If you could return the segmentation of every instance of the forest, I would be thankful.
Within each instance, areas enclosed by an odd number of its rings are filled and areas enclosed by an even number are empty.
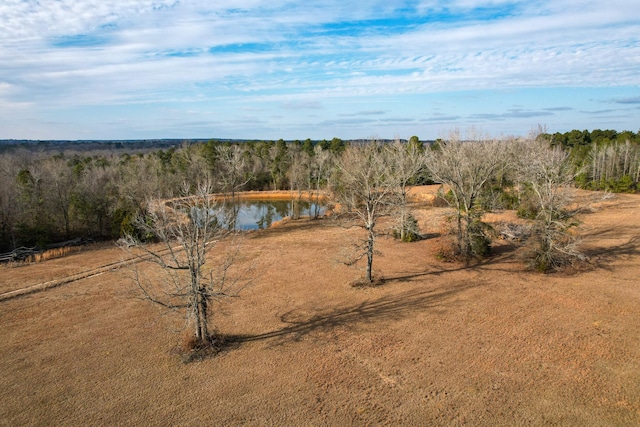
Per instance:
[[[213,184],[212,191],[230,194],[241,191],[258,190],[328,191],[335,195],[347,182],[339,167],[350,147],[364,145],[361,141],[345,141],[336,138],[322,141],[228,141],[216,140],[187,142],[159,149],[118,143],[92,144],[90,148],[65,144],[61,150],[49,144],[17,144],[4,147],[0,154],[0,178],[3,184],[0,190],[0,253],[20,247],[46,248],[57,243],[79,238],[98,240],[115,239],[134,231],[133,220],[150,198],[163,199],[194,191],[198,182],[206,178]],[[572,183],[581,188],[617,192],[637,192],[640,175],[640,132],[604,130],[573,131],[562,134],[539,133],[529,139],[506,138],[499,140],[507,163],[493,165],[482,179],[482,183],[469,194],[443,193],[443,198],[462,214],[461,230],[481,227],[478,212],[512,207],[524,216],[539,213],[527,195],[535,189],[531,182],[522,184],[524,170],[513,166],[526,164],[518,156],[540,154],[535,152],[509,149],[527,140],[536,140],[551,150],[565,153],[563,159]],[[447,180],[446,173],[463,157],[471,158],[495,155],[481,150],[491,138],[454,135],[450,139],[424,143],[414,136],[409,141],[379,142],[379,147],[396,145],[417,158],[418,166],[400,180],[396,163],[394,186],[430,183],[446,183],[453,190],[456,184]],[[464,143],[450,160],[444,159],[443,154],[455,139]],[[512,191],[519,182],[518,191]]]

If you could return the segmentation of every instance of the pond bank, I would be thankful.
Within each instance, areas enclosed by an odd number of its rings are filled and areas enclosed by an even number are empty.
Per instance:
[[[330,197],[325,193],[317,193],[306,191],[301,192],[293,191],[279,190],[277,191],[248,191],[236,192],[234,196],[239,199],[246,200],[292,200],[300,198],[302,200],[318,200],[325,201]],[[230,198],[231,194],[218,193],[213,195],[215,197],[223,197]]]

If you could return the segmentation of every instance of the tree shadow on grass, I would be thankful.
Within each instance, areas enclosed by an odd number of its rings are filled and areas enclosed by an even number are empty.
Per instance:
[[[519,272],[520,270],[514,269],[515,257],[514,253],[517,247],[512,245],[504,245],[499,252],[495,252],[489,257],[478,259],[473,259],[467,264],[463,261],[457,261],[449,263],[441,263],[440,267],[433,265],[430,270],[413,272],[384,278],[384,284],[404,283],[430,276],[439,276],[461,271],[465,271],[491,274],[493,272],[499,271],[509,273]],[[509,264],[501,268],[501,264]],[[480,286],[476,284],[475,287]]]
[[[228,349],[234,349],[244,343],[255,341],[272,341],[272,345],[283,345],[290,342],[297,342],[308,336],[327,333],[340,328],[356,328],[365,324],[378,323],[402,319],[417,311],[444,305],[458,294],[472,288],[477,288],[478,284],[465,281],[427,290],[411,290],[398,295],[390,295],[352,305],[345,305],[312,313],[304,309],[291,310],[281,315],[279,320],[287,326],[269,332],[253,335],[244,335],[226,336],[225,341]]]
[[[285,326],[276,330],[254,335],[223,335],[221,351],[229,351],[240,348],[243,344],[251,342],[268,341],[270,346],[279,346],[298,341],[310,336],[319,337],[338,329],[356,329],[364,325],[378,324],[405,318],[417,312],[450,304],[456,296],[468,290],[483,287],[483,282],[469,279],[433,288],[412,289],[399,294],[389,295],[351,305],[344,305],[323,309],[315,309],[301,308],[288,311],[280,316],[280,320]],[[474,271],[490,273],[497,271],[514,272],[512,267],[498,268],[498,263],[513,262],[514,245],[504,245],[501,251],[488,258],[477,260],[471,264],[455,263],[450,266],[385,277],[381,286],[405,283],[431,276],[439,276],[460,271]]]
[[[434,239],[442,237],[442,233],[437,232],[435,233],[428,233],[420,234],[420,240],[427,240]]]
[[[631,236],[625,243],[613,246],[603,246],[590,248],[584,251],[584,253],[589,259],[589,263],[595,267],[610,270],[612,262],[619,260],[640,255],[640,236]],[[617,234],[608,235],[608,231],[606,231],[598,234],[612,238],[617,238],[624,237]]]

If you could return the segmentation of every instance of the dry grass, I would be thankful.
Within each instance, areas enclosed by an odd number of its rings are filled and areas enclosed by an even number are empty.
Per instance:
[[[49,260],[66,256],[72,253],[80,252],[83,248],[80,246],[66,246],[68,247],[63,247],[51,249],[41,252],[37,252],[27,256],[24,259],[12,261],[0,264],[5,267],[18,267],[24,265],[24,264],[41,262]]]
[[[66,256],[72,253],[80,252],[82,249],[82,247],[76,246],[66,247],[58,248],[47,250],[41,253],[36,254],[26,259],[25,262],[29,263],[32,262],[41,262],[49,260]]]
[[[374,260],[374,270],[385,277],[382,286],[357,288],[350,286],[364,273],[337,262],[338,247],[345,243],[345,230],[333,226],[330,221],[287,221],[276,228],[252,232],[244,249],[245,261],[261,263],[253,284],[238,297],[217,306],[213,318],[223,343],[214,357],[197,357],[186,365],[176,348],[191,348],[183,340],[184,320],[180,313],[166,312],[138,298],[127,269],[115,268],[38,293],[0,301],[0,403],[0,425],[544,425],[640,425],[640,289],[637,279],[640,275],[640,196],[622,195],[597,205],[582,218],[584,249],[590,256],[592,269],[573,275],[541,275],[525,271],[514,243],[498,240],[494,257],[471,266],[437,261],[434,255],[444,208],[421,207],[415,212],[427,240],[405,244],[385,237],[378,241],[382,254]],[[0,289],[9,289],[98,268],[119,259],[119,251],[107,246],[17,268],[0,268]]]
[[[240,192],[236,193],[236,197],[245,200],[286,200],[297,199],[299,196],[303,199],[315,199],[316,193],[304,191],[300,193],[296,191],[250,191],[246,192]],[[326,197],[322,193],[317,196],[322,200]]]

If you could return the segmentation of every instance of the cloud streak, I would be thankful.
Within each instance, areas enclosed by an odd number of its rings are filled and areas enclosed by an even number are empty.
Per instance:
[[[314,126],[352,126],[374,124],[347,118],[384,115],[407,117],[413,106],[413,121],[429,122],[428,100],[441,94],[473,91],[486,94],[506,90],[624,88],[625,94],[602,98],[623,106],[637,106],[640,62],[639,24],[640,4],[621,0],[604,3],[599,1],[537,0],[532,2],[499,0],[413,1],[374,1],[355,5],[335,0],[312,2],[246,0],[234,1],[121,0],[114,3],[94,0],[64,0],[48,2],[10,0],[0,5],[0,21],[6,29],[0,33],[0,110],[8,122],[26,116],[25,111],[45,123],[52,110],[66,111],[68,123],[74,123],[73,111],[83,107],[128,114],[130,106],[149,105],[159,112],[162,105],[173,105],[184,118],[185,129],[195,128],[182,110],[203,106],[218,118],[209,123],[237,122],[250,105],[272,113],[274,108],[290,119],[272,125],[298,131],[305,125],[315,128],[301,112],[315,109],[322,115]],[[548,97],[544,106],[534,96],[521,111],[509,104],[500,111],[466,111],[463,104],[446,115],[455,119],[492,122],[500,120],[548,118],[578,113],[580,107]],[[396,134],[402,122],[387,120],[384,131]],[[5,137],[19,137],[17,128]],[[372,108],[375,99],[386,101]]]

